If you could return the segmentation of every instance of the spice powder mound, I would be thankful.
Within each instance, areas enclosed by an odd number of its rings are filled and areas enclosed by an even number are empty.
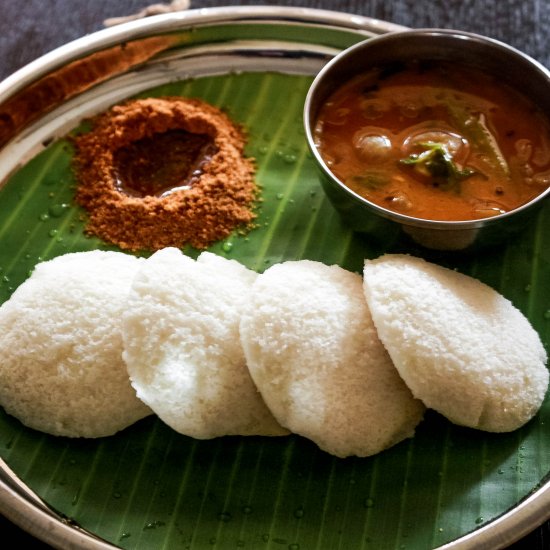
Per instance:
[[[78,183],[75,199],[88,213],[86,232],[127,250],[157,250],[166,246],[182,247],[187,244],[200,249],[226,237],[237,228],[250,228],[255,218],[253,207],[258,191],[254,178],[254,161],[243,154],[245,139],[241,128],[234,124],[225,113],[202,100],[178,97],[165,97],[132,100],[116,106],[92,120],[92,130],[75,137],[74,167]]]

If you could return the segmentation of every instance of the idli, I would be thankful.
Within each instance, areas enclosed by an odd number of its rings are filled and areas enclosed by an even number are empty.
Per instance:
[[[423,404],[414,398],[399,376],[377,335],[362,293],[362,280],[360,276],[338,267],[307,260],[285,262],[272,266],[257,278],[253,286],[251,299],[242,316],[240,331],[249,370],[265,401],[278,421],[288,429],[313,441],[322,449],[339,457],[373,455],[412,435],[424,412]]]
[[[122,355],[120,320],[132,280],[140,262],[135,257],[115,252],[92,251],[72,253],[38,264],[30,277],[18,287],[9,300],[0,307],[0,403],[8,413],[16,417],[26,426],[55,435],[73,437],[98,437],[111,435],[152,412],[136,396],[130,384]]]
[[[237,262],[205,252],[195,261],[174,248],[165,248],[155,253],[144,262],[134,280],[123,322],[124,356],[131,381],[139,397],[167,424],[180,433],[200,439],[205,439],[227,435],[280,435],[288,433],[275,420],[263,401],[249,374],[240,342],[238,329],[241,312],[249,297],[251,285],[257,274]]]
[[[388,254],[374,260],[366,260],[364,270],[364,292],[380,337],[400,374],[415,396],[456,424],[493,432],[508,432],[520,427],[535,415],[542,403],[548,386],[547,356],[539,337],[524,315],[498,292],[474,278],[411,256],[395,254]]]

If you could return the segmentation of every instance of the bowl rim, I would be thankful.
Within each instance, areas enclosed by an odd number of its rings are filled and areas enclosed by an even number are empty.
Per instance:
[[[338,54],[327,63],[316,76],[310,86],[304,103],[303,118],[306,141],[310,151],[324,175],[343,191],[366,209],[381,217],[405,226],[447,231],[466,230],[473,230],[503,222],[508,219],[528,210],[542,202],[550,193],[550,186],[527,202],[509,211],[491,217],[467,220],[435,220],[407,215],[383,207],[365,198],[352,190],[336,177],[326,164],[315,144],[313,130],[315,121],[312,115],[312,106],[319,87],[331,73],[344,60],[358,51],[371,49],[381,43],[407,39],[412,37],[427,38],[433,37],[454,40],[470,40],[492,48],[500,49],[531,68],[547,79],[550,94],[550,70],[532,57],[507,43],[484,35],[461,30],[425,27],[427,28],[397,30],[358,42]],[[550,121],[550,108],[547,115]],[[524,92],[517,90],[525,96]]]

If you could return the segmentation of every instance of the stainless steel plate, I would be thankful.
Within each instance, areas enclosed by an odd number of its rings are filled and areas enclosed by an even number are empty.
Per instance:
[[[278,442],[254,438],[226,438],[202,443],[173,433],[156,419],[148,419],[105,441],[84,442],[54,438],[28,430],[7,415],[0,413],[0,512],[50,545],[85,549],[173,547],[192,548],[427,548],[492,548],[507,545],[550,517],[550,495],[545,477],[550,469],[550,404],[546,402],[535,422],[511,435],[482,435],[454,427],[435,415],[428,416],[415,438],[373,458],[338,460],[295,436]],[[300,106],[312,76],[336,53],[361,39],[402,28],[359,16],[308,9],[237,7],[201,10],[158,16],[98,32],[51,52],[0,83],[0,276],[0,301],[4,301],[37,261],[70,251],[101,247],[101,242],[82,238],[76,206],[61,220],[43,218],[51,195],[66,200],[71,198],[70,152],[64,137],[84,119],[129,96],[167,93],[196,94],[225,108],[250,130],[249,152],[257,157],[265,201],[260,215],[261,227],[246,240],[239,238],[212,248],[259,270],[274,262],[305,257],[358,270],[363,257],[383,252],[346,229],[321,194],[303,137]],[[550,224],[550,212],[544,209],[534,230],[521,241],[484,258],[441,260],[479,277],[509,296],[530,318],[546,342],[550,335],[544,316],[550,295],[544,286],[550,263],[541,235]]]

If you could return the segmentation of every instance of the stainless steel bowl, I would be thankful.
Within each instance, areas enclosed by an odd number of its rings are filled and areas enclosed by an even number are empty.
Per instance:
[[[529,202],[512,211],[488,218],[465,221],[436,221],[408,216],[378,206],[349,189],[333,174],[321,156],[314,142],[314,129],[320,108],[329,95],[345,81],[369,69],[398,61],[427,60],[443,60],[470,65],[496,77],[529,97],[550,118],[550,71],[529,56],[506,44],[483,36],[454,30],[421,29],[395,32],[366,40],[347,49],[335,57],[318,73],[311,86],[305,102],[304,113],[305,130],[309,146],[320,170],[322,185],[331,202],[341,214],[345,222],[358,232],[366,233],[387,243],[397,240],[404,234],[418,244],[431,249],[469,251],[503,242],[531,222],[536,215],[536,210],[550,193],[550,188]]]

